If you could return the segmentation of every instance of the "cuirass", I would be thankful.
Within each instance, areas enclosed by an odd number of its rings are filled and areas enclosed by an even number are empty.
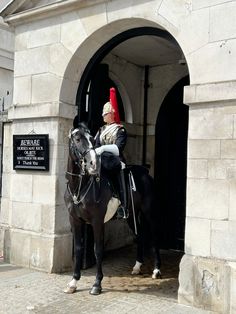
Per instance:
[[[120,128],[120,125],[117,125],[116,124],[112,125],[104,126],[101,131],[100,137],[100,141],[101,145],[115,144],[117,137],[117,133]]]

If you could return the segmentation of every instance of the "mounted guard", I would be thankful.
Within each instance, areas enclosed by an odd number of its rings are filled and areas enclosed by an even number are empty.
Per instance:
[[[97,155],[101,156],[102,169],[106,171],[108,176],[111,180],[115,187],[118,187],[118,195],[121,203],[117,210],[117,218],[128,218],[129,212],[128,213],[127,195],[124,172],[125,164],[125,160],[123,154],[124,149],[127,141],[127,134],[126,130],[124,126],[120,124],[120,120],[115,88],[110,88],[110,101],[104,104],[102,115],[105,125],[100,128],[97,133],[95,137],[95,150]]]
[[[101,159],[97,154],[94,147],[94,140],[85,124],[77,122],[75,127],[69,131],[69,151],[66,177],[68,181],[64,197],[66,206],[69,214],[69,218],[74,242],[73,248],[74,266],[73,276],[67,287],[64,291],[66,293],[75,293],[81,275],[81,271],[83,250],[83,232],[85,223],[92,226],[94,237],[94,251],[96,259],[97,271],[95,281],[89,294],[96,295],[102,292],[101,282],[103,278],[102,265],[104,246],[104,225],[111,217],[107,219],[107,209],[111,200],[115,200],[113,216],[118,206],[118,199],[113,197],[113,191],[110,183],[104,171],[100,171]],[[133,165],[126,168],[125,171],[131,174],[129,177],[129,186],[132,191],[130,194],[131,202],[129,202],[129,216],[127,220],[129,227],[133,230],[136,237],[137,247],[137,252],[136,261],[131,274],[139,274],[143,260],[145,247],[152,247],[154,255],[154,268],[152,277],[156,278],[161,275],[160,269],[161,261],[160,257],[158,236],[156,228],[156,222],[158,219],[158,211],[156,210],[155,187],[153,179],[143,166]],[[118,147],[115,143],[103,145],[99,147],[107,146],[117,151]],[[135,190],[132,189],[131,178],[133,177],[135,184]]]

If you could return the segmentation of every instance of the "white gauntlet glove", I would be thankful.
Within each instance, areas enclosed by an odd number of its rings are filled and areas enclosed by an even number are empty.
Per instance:
[[[101,155],[102,154],[104,150],[103,151],[103,146],[99,146],[101,147],[95,148],[95,151],[97,155]]]
[[[101,155],[104,152],[109,152],[115,155],[115,156],[119,156],[119,150],[116,144],[111,144],[107,145],[103,145],[97,148],[95,148],[95,151],[97,155]]]

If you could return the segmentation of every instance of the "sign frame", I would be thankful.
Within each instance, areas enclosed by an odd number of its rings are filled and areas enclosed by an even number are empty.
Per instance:
[[[44,171],[49,171],[49,134],[23,134],[19,135],[13,135],[13,170],[21,170]]]

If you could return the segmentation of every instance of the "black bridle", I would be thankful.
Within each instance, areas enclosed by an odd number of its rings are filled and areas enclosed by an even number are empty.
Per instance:
[[[95,150],[93,144],[92,147],[88,148],[81,152],[80,150],[75,143],[74,136],[77,132],[80,132],[80,130],[79,128],[75,128],[77,129],[70,130],[69,136],[70,140],[70,148],[74,155],[79,159],[84,159],[88,153],[92,150],[96,151]],[[86,133],[90,134],[90,131],[88,129],[84,128],[83,127],[83,132]]]
[[[76,145],[74,136],[75,136],[77,132],[82,133],[82,134],[87,133],[90,135],[89,129],[82,127],[74,129],[71,129],[69,133],[69,140],[70,138],[69,148],[71,152],[76,159],[75,161],[73,157],[73,162],[79,167],[80,171],[80,173],[74,173],[66,170],[66,174],[72,177],[77,177],[78,179],[78,183],[75,189],[72,190],[68,181],[67,186],[68,191],[72,198],[75,205],[82,203],[90,189],[93,183],[95,182],[100,184],[100,173],[90,174],[86,171],[86,156],[93,150],[95,154],[95,155],[97,159],[97,155],[94,146],[82,150]],[[85,176],[90,178],[86,182],[86,178],[85,180],[85,189],[83,189],[83,193],[81,196],[81,191],[82,183],[83,179]]]
[[[97,156],[96,151],[93,144],[90,139],[87,138],[85,134],[88,134],[90,138],[90,132],[88,128],[82,124],[77,128],[73,129],[70,130],[69,135],[70,143],[69,147],[70,151],[76,159],[76,160],[73,161],[80,167],[82,173],[80,174],[85,175],[86,173],[86,157],[92,150],[94,153],[95,158],[97,161]],[[76,143],[75,134],[79,133],[82,138],[84,136],[91,146],[87,148],[79,147]],[[93,174],[98,176],[98,173]]]
[[[90,148],[84,151],[85,152],[80,152],[80,151],[76,145],[75,145],[73,140],[71,140],[70,147],[71,151],[73,154],[73,155],[77,157],[78,161],[80,161],[80,162],[85,160],[86,155],[92,150],[96,151],[95,150],[94,148]]]

